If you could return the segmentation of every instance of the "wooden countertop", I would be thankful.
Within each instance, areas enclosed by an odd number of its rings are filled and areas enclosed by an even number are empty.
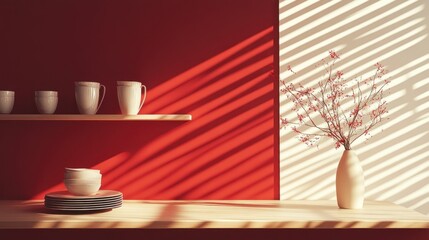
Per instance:
[[[366,201],[364,209],[358,210],[350,210],[338,209],[335,201],[309,201],[243,200],[227,201],[209,200],[187,201],[158,201],[126,200],[121,208],[108,211],[83,214],[70,213],[66,214],[50,211],[44,208],[42,200],[34,200],[30,201],[0,201],[0,228],[4,229],[61,228],[429,228],[429,217],[415,211],[387,202]]]

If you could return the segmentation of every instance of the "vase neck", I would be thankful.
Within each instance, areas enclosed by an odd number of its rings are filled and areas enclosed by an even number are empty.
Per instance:
[[[357,155],[355,151],[353,150],[344,150],[342,155],[343,155],[344,158],[346,156],[351,157],[357,157]]]

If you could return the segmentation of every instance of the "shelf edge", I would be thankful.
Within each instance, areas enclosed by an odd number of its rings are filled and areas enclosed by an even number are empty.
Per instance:
[[[188,121],[192,120],[192,115],[188,114],[147,114],[131,115],[109,114],[83,115],[84,114],[5,114],[0,116],[0,121]]]

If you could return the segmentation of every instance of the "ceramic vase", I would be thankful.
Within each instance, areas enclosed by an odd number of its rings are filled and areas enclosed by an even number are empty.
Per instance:
[[[359,158],[353,150],[345,150],[339,162],[336,174],[336,189],[337,203],[339,208],[346,209],[359,209],[363,208],[365,187],[364,182],[363,170]]]

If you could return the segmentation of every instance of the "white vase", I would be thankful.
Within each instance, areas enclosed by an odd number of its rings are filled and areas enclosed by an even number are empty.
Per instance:
[[[363,208],[364,196],[365,191],[363,171],[359,159],[353,150],[345,150],[342,156],[338,165],[336,176],[336,187],[337,203],[339,208],[346,209],[359,209]]]

